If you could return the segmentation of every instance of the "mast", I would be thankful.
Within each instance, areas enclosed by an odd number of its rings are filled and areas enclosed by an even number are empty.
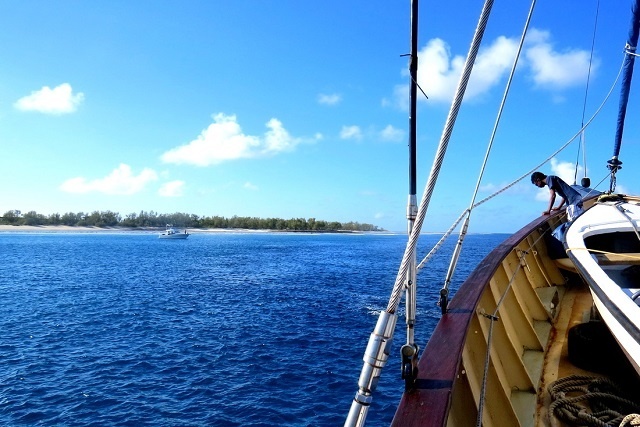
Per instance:
[[[354,398],[344,425],[346,427],[360,427],[364,426],[369,408],[382,371],[389,357],[389,352],[397,319],[396,312],[382,311],[368,343],[363,359],[364,363],[358,383],[359,389]],[[407,209],[408,235],[412,236],[418,211],[416,192],[417,183],[416,164],[416,133],[417,90],[418,46],[418,0],[411,0],[411,47],[409,68],[411,80],[410,85],[409,144],[409,195]],[[401,373],[405,383],[405,389],[409,389],[415,381],[417,374],[418,355],[419,349],[415,343],[414,330],[416,311],[416,256],[414,252],[408,263],[408,267],[404,279],[406,307],[407,343],[401,347],[402,363]],[[403,277],[399,274],[398,279]]]
[[[621,84],[621,91],[614,146],[613,156],[608,162],[608,166],[611,171],[610,193],[614,191],[616,178],[615,177],[616,172],[621,168],[622,163],[618,158],[620,151],[628,101],[633,71],[640,28],[640,0],[635,0],[632,6],[632,15],[627,43],[625,47],[626,56],[623,66],[623,74]]]
[[[411,0],[411,27],[410,42],[411,46],[409,67],[410,75],[410,90],[409,99],[410,103],[409,116],[409,193],[407,209],[408,235],[412,233],[418,209],[416,196],[417,178],[416,168],[417,160],[417,81],[418,59],[418,0]],[[415,327],[417,303],[417,281],[416,256],[415,251],[408,267],[405,279],[405,287],[406,323],[407,327],[406,344],[402,346],[401,351],[402,362],[401,369],[401,374],[405,382],[405,389],[409,390],[417,375],[417,369],[419,348],[415,341]]]

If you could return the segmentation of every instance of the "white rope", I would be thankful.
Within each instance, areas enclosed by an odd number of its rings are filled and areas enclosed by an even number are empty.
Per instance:
[[[624,427],[628,425],[631,426],[640,426],[640,414],[628,414],[622,421],[619,426],[620,427]]]

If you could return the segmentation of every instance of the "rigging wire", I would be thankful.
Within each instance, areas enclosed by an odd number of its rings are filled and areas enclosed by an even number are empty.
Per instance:
[[[587,102],[587,98],[589,89],[590,79],[593,57],[596,36],[600,2],[597,0],[595,19],[592,40],[588,72],[583,105],[582,118],[581,125],[584,126],[584,120]],[[584,131],[581,135],[581,144],[578,145],[578,149],[576,157],[576,164],[574,174],[574,184],[577,184],[577,178],[580,150],[582,148],[583,155],[584,175],[585,179],[587,176],[586,149],[586,143],[584,137]]]
[[[569,146],[585,129],[587,129],[599,114],[606,104],[614,90],[621,75],[624,66],[625,54],[618,73],[609,91],[598,108],[590,118],[573,136],[542,162],[509,184],[483,199],[473,205],[470,209],[474,209],[504,192],[518,183],[525,178],[530,176],[533,172],[539,169],[559,153]],[[420,271],[434,255],[444,242],[450,235],[466,214],[469,209],[466,209],[443,236],[440,240],[418,265],[416,270]],[[605,178],[611,175],[609,172]]]
[[[402,261],[395,282],[388,305],[385,311],[391,314],[395,313],[400,301],[404,281],[410,261],[415,253],[418,239],[435,185],[453,129],[460,107],[480,45],[494,0],[485,0],[481,14],[463,70],[445,126],[432,167],[416,217],[415,223],[406,246]]]
[[[459,235],[458,241],[454,249],[444,283],[440,292],[440,300],[438,304],[441,308],[442,315],[446,313],[448,303],[449,287],[458,262],[464,240],[466,236],[473,206],[477,196],[493,145],[497,131],[511,86],[518,62],[525,40],[526,35],[529,27],[535,6],[537,0],[532,0],[528,15],[526,20],[518,47],[510,73],[491,134],[474,191],[470,203],[470,207],[466,211],[466,217]]]
[[[386,364],[397,318],[396,312],[399,304],[407,273],[411,264],[415,262],[415,256],[418,240],[426,214],[444,158],[451,135],[481,43],[487,24],[494,0],[485,0],[471,44],[438,147],[416,216],[402,259],[391,294],[387,308],[380,313],[376,327],[370,337],[363,359],[364,363],[358,383],[359,388],[354,398],[344,427],[363,426],[372,400],[372,395],[377,386],[382,370]]]

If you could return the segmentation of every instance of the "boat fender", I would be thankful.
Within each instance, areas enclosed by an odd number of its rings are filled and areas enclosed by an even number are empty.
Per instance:
[[[568,335],[568,352],[569,360],[577,367],[593,372],[608,374],[617,374],[621,367],[625,366],[626,358],[604,322],[597,320],[593,320],[586,323],[578,324],[570,329]]]
[[[440,290],[440,296],[439,300],[437,304],[441,309],[441,313],[443,316],[447,313],[448,305],[448,289],[444,287]]]
[[[583,177],[581,180],[581,186],[586,188],[590,187],[590,178],[586,177]]]

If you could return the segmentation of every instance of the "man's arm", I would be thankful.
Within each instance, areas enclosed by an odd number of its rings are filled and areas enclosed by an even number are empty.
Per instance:
[[[561,203],[556,207],[551,210],[558,210],[565,204],[566,200],[564,197],[561,197]]]
[[[556,191],[550,188],[549,190],[550,194],[550,196],[549,205],[547,210],[543,212],[543,215],[548,215],[553,209],[553,205],[555,201],[556,195]]]

